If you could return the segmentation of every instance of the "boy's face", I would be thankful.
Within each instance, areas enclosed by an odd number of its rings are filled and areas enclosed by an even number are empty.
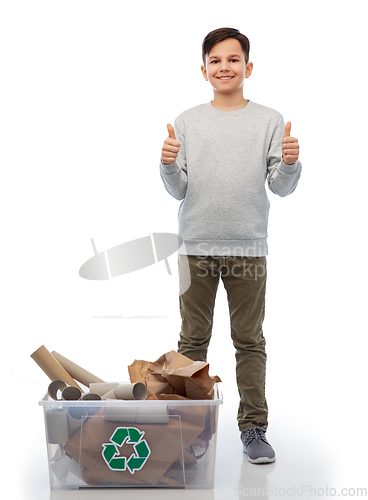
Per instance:
[[[246,64],[243,51],[239,41],[233,38],[229,38],[218,43],[211,49],[210,53],[206,55],[206,64],[201,66],[201,68],[204,78],[209,81],[215,91],[228,94],[243,88],[244,79],[251,75],[253,67],[253,63]]]

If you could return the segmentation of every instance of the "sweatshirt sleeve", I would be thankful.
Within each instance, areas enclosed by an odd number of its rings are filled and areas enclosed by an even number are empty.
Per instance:
[[[187,179],[187,169],[185,147],[185,134],[184,121],[182,120],[176,119],[174,123],[175,134],[177,139],[180,143],[180,147],[178,155],[174,163],[165,165],[160,161],[160,174],[166,189],[172,197],[178,200],[184,199],[186,193],[188,180]]]
[[[302,166],[300,161],[298,160],[292,165],[285,164],[282,159],[282,141],[285,127],[283,118],[281,117],[275,129],[270,145],[267,157],[267,169],[268,171],[267,178],[269,189],[274,193],[282,197],[284,197],[292,193],[295,189],[298,183],[301,173]]]

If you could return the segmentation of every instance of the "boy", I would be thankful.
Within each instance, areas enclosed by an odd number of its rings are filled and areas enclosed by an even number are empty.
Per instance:
[[[236,29],[222,28],[209,32],[202,44],[202,74],[213,88],[214,96],[212,101],[184,111],[175,121],[175,129],[168,123],[169,136],[165,141],[162,150],[160,173],[167,191],[176,199],[183,200],[179,208],[179,233],[185,243],[185,255],[179,255],[179,279],[185,274],[184,259],[188,259],[191,282],[189,289],[179,297],[182,322],[178,352],[194,360],[206,360],[211,334],[216,292],[220,277],[227,292],[231,326],[231,335],[236,351],[236,374],[240,400],[237,419],[244,451],[249,461],[255,463],[273,462],[276,454],[266,438],[268,409],[265,394],[266,351],[262,328],[265,308],[267,233],[269,203],[265,188],[266,178],[270,190],[283,197],[294,191],[300,176],[299,147],[297,139],[290,136],[291,123],[284,124],[282,116],[276,111],[243,98],[244,79],[250,77],[254,65],[249,61],[249,40]]]

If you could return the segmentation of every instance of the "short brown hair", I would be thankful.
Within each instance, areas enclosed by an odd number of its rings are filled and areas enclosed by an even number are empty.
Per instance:
[[[205,64],[205,56],[210,53],[213,46],[222,41],[229,38],[234,38],[239,41],[245,56],[245,62],[248,63],[249,59],[250,42],[246,36],[242,34],[239,30],[231,28],[219,28],[208,33],[204,39],[202,45],[202,54],[203,64]]]

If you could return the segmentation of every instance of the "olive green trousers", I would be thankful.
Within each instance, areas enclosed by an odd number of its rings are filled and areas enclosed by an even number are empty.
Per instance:
[[[181,282],[184,278],[184,274],[188,275],[188,262],[190,275],[190,286],[180,297],[180,309],[182,324],[178,348],[178,352],[193,360],[207,361],[207,352],[211,337],[216,293],[220,277],[226,289],[230,315],[231,337],[235,348],[236,370],[236,377],[240,399],[238,410],[238,426],[241,431],[257,426],[267,427],[268,408],[265,396],[266,356],[262,325],[264,319],[267,270],[266,257],[196,256],[179,255],[179,278]]]

